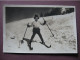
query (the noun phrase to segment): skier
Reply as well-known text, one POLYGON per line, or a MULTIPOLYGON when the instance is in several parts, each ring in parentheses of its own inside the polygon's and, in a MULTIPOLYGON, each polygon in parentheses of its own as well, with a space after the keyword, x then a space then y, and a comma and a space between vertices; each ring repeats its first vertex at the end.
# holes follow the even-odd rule
POLYGON ((46 21, 43 22, 45 23, 41 23, 37 20, 39 19, 39 15, 37 14, 35 14, 34 18, 35 22, 34 20, 31 25, 29 24, 28 22, 27 27, 33 27, 33 33, 31 37, 30 41, 28 45, 31 51, 32 50, 34 49, 31 47, 31 43, 36 34, 38 34, 42 42, 40 43, 44 44, 45 44, 45 43, 41 34, 40 29, 40 25, 45 25, 46 23, 46 21))

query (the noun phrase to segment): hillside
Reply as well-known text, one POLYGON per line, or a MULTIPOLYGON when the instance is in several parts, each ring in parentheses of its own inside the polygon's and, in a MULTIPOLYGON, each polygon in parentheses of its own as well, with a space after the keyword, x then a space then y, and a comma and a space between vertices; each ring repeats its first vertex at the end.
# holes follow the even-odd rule
MULTIPOLYGON (((20 44, 20 49, 19 46, 19 41, 22 40, 22 39, 24 35, 25 30, 27 26, 27 23, 30 23, 35 19, 31 18, 27 19, 23 19, 18 21, 11 22, 6 24, 6 40, 4 40, 4 52, 19 53, 76 53, 77 51, 77 42, 76 33, 76 29, 75 18, 74 13, 70 13, 70 14, 61 15, 51 16, 44 17, 44 18, 47 22, 47 23, 49 26, 51 30, 54 35, 54 38, 52 35, 50 31, 46 25, 40 27, 42 36, 43 36, 44 40, 47 45, 51 45, 51 48, 46 48, 43 44, 42 46, 39 42, 41 41, 39 37, 38 36, 38 35, 35 36, 34 41, 33 43, 32 41, 32 45, 33 49, 34 50, 30 51, 27 45, 27 41, 26 43, 25 39, 23 44, 20 44)), ((28 28, 27 29, 27 30, 25 38, 30 39, 32 34, 32 27, 28 28)), ((38 20, 41 22, 43 22, 43 19, 41 18, 38 20)))

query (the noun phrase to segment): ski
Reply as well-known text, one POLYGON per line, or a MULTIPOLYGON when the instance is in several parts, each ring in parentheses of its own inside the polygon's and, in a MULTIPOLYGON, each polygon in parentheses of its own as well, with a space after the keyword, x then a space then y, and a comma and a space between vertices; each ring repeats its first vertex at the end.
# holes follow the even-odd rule
POLYGON ((29 43, 30 39, 24 38, 22 39, 25 40, 27 43, 30 50, 33 50, 33 46, 32 48, 31 45, 29 43))
MULTIPOLYGON (((32 48, 31 45, 29 43, 30 39, 24 38, 23 37, 23 40, 19 41, 21 42, 21 44, 25 42, 23 41, 24 39, 26 41, 30 50, 33 50, 33 46, 32 48)), ((52 47, 51 46, 50 44, 49 46, 44 43, 40 42, 41 44, 48 48, 52 47)), ((37 41, 32 41, 35 42, 37 41)))
POLYGON ((50 46, 52 45, 49 46, 44 43, 40 42, 40 43, 48 48, 52 47, 50 46))

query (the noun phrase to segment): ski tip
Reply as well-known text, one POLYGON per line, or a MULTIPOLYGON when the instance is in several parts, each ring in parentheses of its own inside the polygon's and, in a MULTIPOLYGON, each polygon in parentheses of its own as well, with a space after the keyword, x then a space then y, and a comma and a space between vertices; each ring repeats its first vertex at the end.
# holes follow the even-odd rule
POLYGON ((51 44, 50 46, 47 48, 51 48, 51 44))
POLYGON ((51 45, 50 46, 51 48, 51 45))

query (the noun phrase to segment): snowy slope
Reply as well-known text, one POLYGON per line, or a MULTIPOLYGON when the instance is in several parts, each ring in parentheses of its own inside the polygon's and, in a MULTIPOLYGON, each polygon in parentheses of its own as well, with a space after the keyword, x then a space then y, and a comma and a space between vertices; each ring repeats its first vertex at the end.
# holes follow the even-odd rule
MULTIPOLYGON (((47 23, 49 26, 54 35, 54 38, 46 25, 40 27, 42 36, 43 36, 44 40, 47 45, 50 45, 51 43, 51 48, 47 48, 39 43, 41 41, 39 37, 38 36, 38 35, 35 36, 34 41, 35 41, 37 42, 32 42, 32 45, 33 49, 34 50, 30 51, 27 45, 27 43, 25 40, 23 44, 20 44, 20 49, 19 46, 19 41, 22 40, 25 30, 27 26, 27 23, 30 23, 35 19, 31 18, 27 19, 23 19, 18 21, 11 22, 6 24, 6 40, 4 42, 4 52, 19 53, 76 53, 77 51, 77 45, 76 32, 75 25, 76 27, 75 22, 75 18, 74 13, 69 13, 71 14, 62 15, 52 16, 44 17, 44 18, 47 22, 47 23), (12 38, 14 39, 11 39, 12 38)), ((31 28, 27 28, 27 32, 25 38, 26 38, 30 39, 32 34, 32 26, 31 28)), ((40 17, 39 21, 43 22, 43 19, 41 18, 40 17)))

